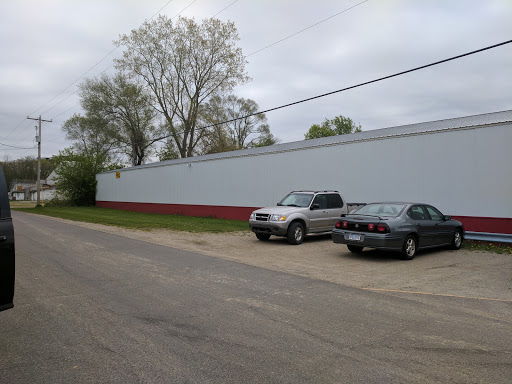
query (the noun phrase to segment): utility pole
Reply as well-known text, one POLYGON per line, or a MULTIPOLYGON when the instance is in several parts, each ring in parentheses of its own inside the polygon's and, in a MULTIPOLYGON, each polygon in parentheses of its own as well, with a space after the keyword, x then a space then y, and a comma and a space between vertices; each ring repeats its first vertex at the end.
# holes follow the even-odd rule
POLYGON ((52 120, 45 120, 41 119, 41 115, 37 118, 32 118, 27 116, 27 119, 35 120, 38 121, 38 134, 37 138, 38 146, 38 160, 37 181, 36 187, 37 189, 37 202, 36 206, 41 206, 40 192, 41 188, 41 177, 40 179, 41 173, 41 123, 44 122, 52 122, 52 120))

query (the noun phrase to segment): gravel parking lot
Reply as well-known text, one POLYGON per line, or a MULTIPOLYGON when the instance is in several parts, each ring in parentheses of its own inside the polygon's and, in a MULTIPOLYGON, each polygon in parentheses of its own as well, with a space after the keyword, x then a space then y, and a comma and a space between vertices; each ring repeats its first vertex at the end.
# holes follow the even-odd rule
POLYGON ((346 246, 333 243, 329 235, 307 237, 303 244, 296 246, 289 245, 284 238, 272 238, 266 242, 260 241, 250 232, 223 234, 176 232, 167 230, 141 231, 124 229, 95 224, 70 222, 69 223, 118 235, 195 252, 269 269, 364 289, 381 290, 392 290, 441 295, 450 295, 477 298, 512 301, 512 256, 476 251, 455 251, 442 249, 420 252, 413 261, 400 260, 396 254, 364 249, 363 254, 354 254, 348 251, 346 246))

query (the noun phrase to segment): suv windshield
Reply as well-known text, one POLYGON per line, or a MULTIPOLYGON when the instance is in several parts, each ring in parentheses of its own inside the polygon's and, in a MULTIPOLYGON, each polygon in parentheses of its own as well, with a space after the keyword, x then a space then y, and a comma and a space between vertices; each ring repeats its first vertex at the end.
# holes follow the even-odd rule
POLYGON ((280 206, 289 206, 304 207, 308 207, 310 204, 313 197, 313 194, 301 193, 290 193, 280 201, 277 205, 280 206))
POLYGON ((400 204, 367 204, 351 214, 355 214, 368 215, 374 216, 391 217, 395 217, 399 215, 405 206, 400 204))

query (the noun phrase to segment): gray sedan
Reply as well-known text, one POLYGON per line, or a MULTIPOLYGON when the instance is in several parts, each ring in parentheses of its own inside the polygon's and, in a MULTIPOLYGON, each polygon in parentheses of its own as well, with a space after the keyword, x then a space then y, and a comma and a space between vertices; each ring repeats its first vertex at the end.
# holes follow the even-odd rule
POLYGON ((418 203, 371 203, 348 215, 342 215, 332 232, 332 238, 334 243, 346 244, 350 251, 360 253, 364 247, 396 251, 400 251, 403 259, 412 260, 418 250, 442 246, 449 246, 453 249, 460 249, 464 238, 464 229, 462 223, 442 214, 439 210, 430 205, 418 203))

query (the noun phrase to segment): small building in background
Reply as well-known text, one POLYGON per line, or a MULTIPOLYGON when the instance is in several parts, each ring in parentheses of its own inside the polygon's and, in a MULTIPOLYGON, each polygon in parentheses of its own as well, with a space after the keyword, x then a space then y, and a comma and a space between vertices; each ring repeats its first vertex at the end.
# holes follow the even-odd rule
MULTIPOLYGON (((10 200, 21 201, 37 201, 37 180, 14 180, 11 185, 11 189, 9 193, 10 200)), ((55 195, 57 186, 55 182, 56 175, 54 170, 46 180, 41 180, 41 191, 40 195, 42 202, 52 200, 55 195)))

